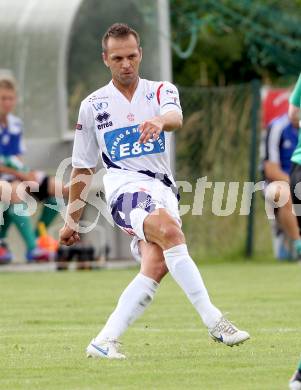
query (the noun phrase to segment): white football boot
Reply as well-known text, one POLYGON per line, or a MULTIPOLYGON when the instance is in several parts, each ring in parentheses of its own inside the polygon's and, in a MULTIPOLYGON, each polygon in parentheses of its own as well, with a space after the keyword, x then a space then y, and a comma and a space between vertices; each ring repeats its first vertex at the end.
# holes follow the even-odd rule
POLYGON ((224 317, 221 317, 213 328, 208 329, 209 334, 213 339, 214 341, 223 343, 229 346, 239 345, 250 338, 250 336, 247 331, 242 331, 238 329, 228 320, 224 317))
POLYGON ((93 339, 88 346, 86 350, 87 357, 97 358, 118 359, 125 359, 126 357, 118 351, 120 344, 117 340, 106 340, 100 343, 96 344, 95 345, 95 340, 93 339))
POLYGON ((289 389, 292 390, 301 390, 301 373, 298 371, 296 371, 291 379, 289 383, 289 389))

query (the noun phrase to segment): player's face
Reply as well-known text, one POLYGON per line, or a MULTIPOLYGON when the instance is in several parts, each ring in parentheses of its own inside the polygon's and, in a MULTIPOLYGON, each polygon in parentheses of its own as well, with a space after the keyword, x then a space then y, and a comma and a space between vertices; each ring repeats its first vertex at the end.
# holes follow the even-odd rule
POLYGON ((6 88, 0 88, 0 115, 4 115, 5 116, 7 115, 15 109, 17 99, 16 94, 14 90, 6 88))
POLYGON ((107 51, 103 55, 103 60, 107 67, 109 67, 112 74, 112 78, 124 86, 129 86, 136 82, 139 72, 139 67, 141 62, 142 56, 142 51, 133 35, 129 35, 128 37, 121 39, 117 39, 110 37, 107 42, 107 51))

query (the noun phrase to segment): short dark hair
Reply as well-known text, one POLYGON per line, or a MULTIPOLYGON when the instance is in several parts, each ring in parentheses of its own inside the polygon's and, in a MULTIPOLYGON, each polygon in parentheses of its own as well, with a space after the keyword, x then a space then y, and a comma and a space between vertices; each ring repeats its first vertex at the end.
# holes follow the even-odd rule
POLYGON ((13 78, 9 78, 3 77, 3 79, 0 75, 0 88, 7 89, 11 90, 16 92, 16 83, 14 79, 13 78))
POLYGON ((107 49, 107 42, 110 37, 120 39, 128 37, 129 35, 133 35, 137 41, 137 45, 140 46, 140 37, 138 33, 133 29, 126 24, 122 23, 116 23, 112 25, 108 28, 102 39, 102 48, 104 53, 107 49))

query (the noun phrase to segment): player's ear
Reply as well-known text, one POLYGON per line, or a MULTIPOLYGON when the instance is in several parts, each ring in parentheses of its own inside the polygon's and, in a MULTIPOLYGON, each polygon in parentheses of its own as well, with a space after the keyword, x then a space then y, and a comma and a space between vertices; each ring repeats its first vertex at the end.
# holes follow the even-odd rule
POLYGON ((142 53, 143 55, 142 47, 139 47, 140 59, 141 61, 142 59, 142 55, 143 57, 142 53))
POLYGON ((104 63, 108 68, 109 66, 107 60, 107 53, 106 52, 102 52, 102 58, 104 63))

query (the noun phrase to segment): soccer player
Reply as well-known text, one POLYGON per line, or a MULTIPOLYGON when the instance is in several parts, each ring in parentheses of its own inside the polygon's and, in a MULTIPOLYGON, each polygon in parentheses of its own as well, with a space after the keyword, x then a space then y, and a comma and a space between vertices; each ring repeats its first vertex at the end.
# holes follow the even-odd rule
MULTIPOLYGON (((291 160, 292 160, 293 164, 290 174, 290 181, 291 193, 295 210, 297 217, 299 228, 301 231, 301 212, 300 208, 301 202, 301 193, 299 188, 301 180, 301 134, 299 130, 298 143, 291 160)), ((301 97, 301 73, 290 97, 289 112, 288 111, 289 117, 292 122, 296 127, 300 128, 300 119, 301 97)), ((290 381, 289 386, 290 390, 301 390, 301 360, 297 370, 290 381)))
POLYGON ((139 67, 143 56, 138 33, 125 24, 114 24, 107 31, 102 39, 103 59, 105 64, 111 71, 112 79, 110 83, 91 94, 81 104, 75 139, 72 159, 73 163, 68 210, 64 227, 60 231, 61 244, 71 245, 79 240, 77 229, 83 207, 73 208, 75 204, 84 199, 82 193, 86 186, 83 179, 85 175, 88 179, 94 171, 100 152, 107 172, 104 178, 106 199, 116 224, 126 232, 134 236, 131 247, 134 257, 141 259, 141 270, 121 294, 117 306, 98 336, 87 346, 87 356, 91 357, 120 359, 126 357, 118 351, 118 340, 127 328, 142 314, 152 301, 162 279, 168 271, 186 294, 207 327, 212 338, 229 346, 240 344, 249 338, 249 334, 238 329, 222 315, 219 309, 212 304, 198 269, 189 255, 181 225, 178 209, 178 195, 170 167, 170 139, 172 130, 182 126, 182 113, 178 92, 175 86, 168 82, 157 82, 139 78, 139 67))
MULTIPOLYGON (((265 199, 273 204, 279 200, 280 196, 284 197, 289 200, 281 207, 275 209, 275 214, 277 222, 282 230, 285 232, 285 236, 290 239, 293 245, 294 256, 301 259, 301 240, 297 220, 292 211, 292 202, 288 184, 289 184, 289 175, 291 167, 291 157, 296 147, 298 138, 298 128, 295 128, 286 114, 273 120, 268 127, 266 135, 263 140, 262 151, 263 149, 263 171, 265 182, 265 199)), ((289 249, 287 247, 288 255, 290 255, 289 249)), ((278 252, 277 256, 283 255, 278 252)))
MULTIPOLYGON (((38 171, 33 171, 24 165, 21 157, 24 153, 23 138, 23 124, 21 119, 12 114, 16 106, 17 98, 17 92, 15 82, 12 78, 6 78, 4 77, 0 79, 0 178, 9 182, 15 182, 32 181, 38 183, 39 187, 37 192, 30 193, 38 200, 57 207, 57 200, 53 197, 55 194, 55 178, 47 176, 44 172, 38 171)), ((14 211, 14 207, 10 206, 4 213, 4 224, 0 230, 0 259, 5 261, 12 257, 5 241, 8 229, 12 222, 16 225, 26 245, 26 257, 27 261, 46 260, 52 255, 46 250, 38 247, 36 242, 37 234, 32 227, 31 218, 26 215, 17 215, 14 211)), ((55 208, 44 206, 38 222, 42 222, 47 228, 56 216, 58 212, 55 208)), ((65 196, 68 196, 68 189, 63 189, 65 196)))

